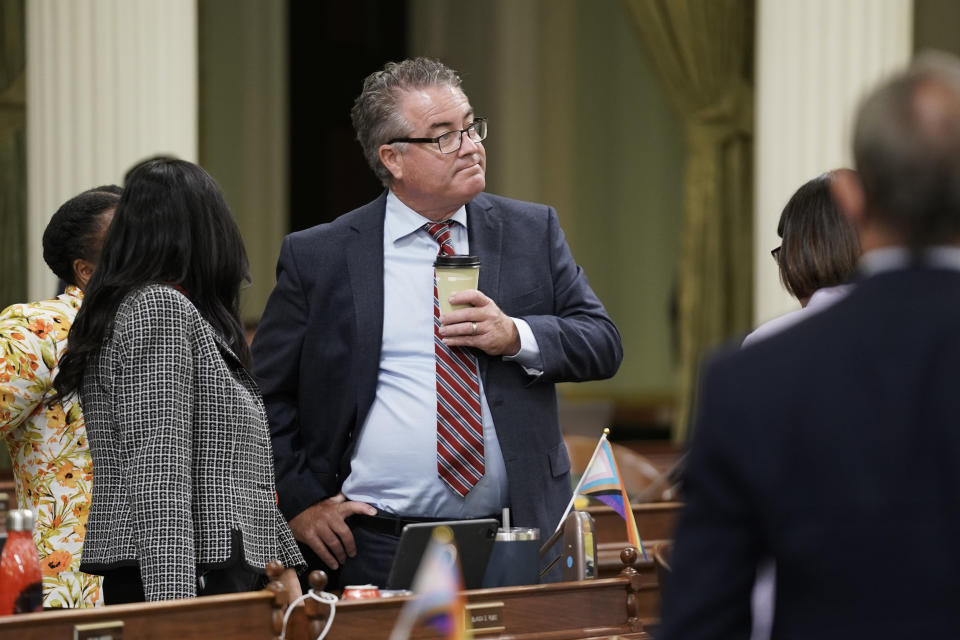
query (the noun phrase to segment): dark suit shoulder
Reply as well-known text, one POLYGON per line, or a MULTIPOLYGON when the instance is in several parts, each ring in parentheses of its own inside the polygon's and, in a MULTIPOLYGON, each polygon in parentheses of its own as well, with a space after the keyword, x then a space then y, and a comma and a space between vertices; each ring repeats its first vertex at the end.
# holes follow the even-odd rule
POLYGON ((370 202, 338 217, 330 222, 321 224, 289 234, 284 243, 294 247, 311 246, 320 243, 325 243, 343 238, 357 230, 363 230, 382 223, 385 210, 386 191, 381 196, 370 202))
MULTIPOLYGON (((756 410, 756 415, 789 413, 812 405, 831 406, 843 393, 839 390, 854 384, 860 388, 872 383, 879 390, 895 379, 904 380, 910 371, 919 376, 936 361, 960 349, 960 335, 955 331, 960 319, 960 272, 926 269, 884 273, 860 281, 846 298, 781 332, 742 349, 717 358, 705 371, 705 379, 725 392, 736 396, 756 410), (889 381, 885 376, 889 371, 898 372, 889 381), (918 357, 929 350, 928 357, 918 357)), ((876 398, 884 395, 874 391, 876 398)))
POLYGON ((559 230, 559 219, 554 209, 545 204, 522 201, 487 193, 481 193, 467 206, 468 218, 477 215, 487 218, 493 226, 500 226, 505 238, 545 237, 559 230))
POLYGON ((882 273, 859 282, 845 298, 799 323, 744 350, 746 360, 782 358, 824 358, 831 359, 843 353, 861 350, 879 351, 876 347, 896 338, 911 341, 931 336, 944 329, 952 330, 960 319, 960 272, 936 269, 908 269, 882 273))
POLYGON ((482 192, 470 203, 486 209, 495 209, 504 211, 513 214, 528 215, 538 217, 542 217, 547 216, 553 209, 548 205, 544 204, 518 200, 485 192, 482 192))

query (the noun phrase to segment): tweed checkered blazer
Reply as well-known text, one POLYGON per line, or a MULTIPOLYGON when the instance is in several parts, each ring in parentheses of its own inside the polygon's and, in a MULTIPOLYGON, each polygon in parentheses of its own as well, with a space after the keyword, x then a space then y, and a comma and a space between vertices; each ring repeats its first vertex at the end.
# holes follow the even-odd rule
POLYGON ((87 367, 81 392, 94 468, 92 499, 81 569, 93 573, 139 563, 147 601, 195 596, 198 573, 231 560, 234 534, 242 543, 241 556, 250 567, 261 571, 269 560, 277 558, 288 567, 304 564, 288 526, 276 507, 272 449, 265 413, 256 384, 211 325, 204 320, 189 299, 170 286, 153 284, 132 292, 119 306, 111 333, 87 367))

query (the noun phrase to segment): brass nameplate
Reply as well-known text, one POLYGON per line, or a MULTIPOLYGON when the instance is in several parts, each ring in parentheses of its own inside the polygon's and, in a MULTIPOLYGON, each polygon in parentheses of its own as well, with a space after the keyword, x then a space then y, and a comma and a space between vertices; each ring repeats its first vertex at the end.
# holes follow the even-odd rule
POLYGON ((502 631, 506 630, 503 614, 504 603, 501 600, 496 602, 491 602, 467 604, 465 614, 466 620, 474 631, 484 633, 489 632, 502 631))
POLYGON ((74 628, 73 640, 122 640, 124 623, 123 621, 109 621, 111 622, 92 623, 75 625, 74 628))

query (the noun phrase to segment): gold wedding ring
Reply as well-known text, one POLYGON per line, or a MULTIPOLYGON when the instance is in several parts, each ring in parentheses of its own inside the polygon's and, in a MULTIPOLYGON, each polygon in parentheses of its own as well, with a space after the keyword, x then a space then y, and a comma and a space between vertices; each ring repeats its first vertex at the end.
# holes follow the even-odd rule
POLYGON ((477 326, 478 328, 477 322, 472 322, 472 336, 476 336, 477 334, 477 326))

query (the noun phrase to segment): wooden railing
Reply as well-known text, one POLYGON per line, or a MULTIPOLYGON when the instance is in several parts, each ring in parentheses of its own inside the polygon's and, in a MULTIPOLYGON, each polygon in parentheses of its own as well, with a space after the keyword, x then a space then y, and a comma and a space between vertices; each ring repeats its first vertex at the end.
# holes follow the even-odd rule
MULTIPOLYGON (((644 629, 655 623, 659 615, 659 591, 652 557, 645 561, 626 548, 624 522, 610 507, 588 507, 596 523, 601 579, 579 582, 465 591, 468 613, 476 618, 474 638, 508 637, 515 640, 567 640, 610 637, 647 638, 644 629)), ((214 637, 241 640, 276 640, 288 601, 280 583, 274 580, 268 589, 256 592, 155 603, 119 605, 94 609, 56 611, 0 617, 0 638, 22 640, 68 640, 89 638, 136 640, 206 640, 214 637)), ((339 640, 387 638, 408 596, 384 599, 339 602, 328 640, 339 640)), ((660 541, 671 539, 681 505, 677 503, 649 503, 633 506, 639 530, 649 551, 660 541)), ((312 640, 325 623, 328 609, 309 600, 310 606, 298 605, 291 615, 287 639, 312 640)), ((420 628, 411 637, 419 640, 440 637, 437 632, 420 628)), ((270 569, 278 577, 279 566, 270 569)))
MULTIPOLYGON (((657 583, 652 555, 652 548, 673 538, 673 534, 682 504, 678 502, 636 504, 632 506, 639 533, 647 549, 648 557, 646 561, 638 556, 632 566, 643 576, 645 582, 657 583)), ((600 578, 618 575, 623 567, 620 557, 621 550, 627 546, 625 524, 622 518, 610 507, 600 506, 585 509, 594 517, 598 550, 598 566, 600 578)))
MULTIPOLYGON (((56 611, 0 617, 0 637, 21 640, 68 640, 77 639, 120 640, 207 640, 213 638, 248 640, 276 640, 280 632, 283 613, 288 603, 278 579, 281 569, 277 565, 269 570, 274 580, 268 589, 256 592, 153 603, 117 605, 93 609, 56 611)), ((658 620, 659 596, 656 585, 647 583, 628 565, 620 577, 579 582, 464 591, 475 638, 509 637, 514 640, 568 640, 606 638, 650 638, 644 630, 658 620)), ((339 640, 387 638, 402 608, 412 596, 339 602, 327 639, 339 640)), ((325 623, 330 610, 310 600, 308 607, 301 603, 292 611, 286 637, 295 640, 313 640, 325 623)), ((436 631, 418 626, 410 637, 417 640, 443 637, 436 631)), ((320 589, 327 580, 319 571, 310 576, 315 587, 320 589)), ((632 564, 634 551, 626 548, 623 559, 626 565, 632 564)))
MULTIPOLYGON (((655 584, 644 584, 634 572, 628 569, 623 575, 613 578, 562 583, 465 591, 466 605, 475 639, 508 637, 512 640, 570 640, 608 637, 649 638, 644 629, 656 622, 659 614, 659 593, 655 584)), ((351 601, 338 603, 328 640, 364 640, 387 637, 404 605, 414 596, 351 601)), ((288 637, 300 640, 314 637, 324 624, 329 611, 322 605, 306 608, 298 606, 291 615, 288 637)), ((415 640, 443 637, 437 630, 419 627, 409 636, 415 640)), ((624 552, 628 561, 633 549, 624 552)))
POLYGON ((282 605, 286 600, 285 593, 279 603, 274 591, 262 591, 150 603, 116 605, 96 608, 53 611, 0 617, 0 638, 15 640, 79 640, 95 638, 105 640, 195 640, 219 638, 234 640, 272 640, 280 630, 273 622, 282 620, 282 605))

